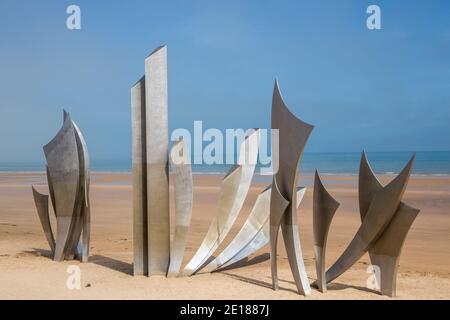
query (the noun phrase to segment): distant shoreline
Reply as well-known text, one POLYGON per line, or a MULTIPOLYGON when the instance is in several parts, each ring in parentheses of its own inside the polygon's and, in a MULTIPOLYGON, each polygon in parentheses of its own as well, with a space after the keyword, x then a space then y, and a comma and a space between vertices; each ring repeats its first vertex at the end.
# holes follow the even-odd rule
MULTIPOLYGON (((357 175, 359 171, 359 166, 361 153, 351 152, 344 152, 340 153, 305 153, 301 161, 300 172, 304 174, 313 174, 316 169, 322 174, 333 175, 357 175)), ((420 151, 415 153, 416 157, 413 167, 413 175, 418 176, 450 176, 450 151, 420 151)), ((368 159, 375 173, 389 175, 396 174, 401 171, 414 152, 367 152, 368 159)), ((91 161, 90 169, 94 172, 127 173, 131 172, 131 159, 109 159, 101 160, 97 159, 91 161)), ((0 161, 0 172, 45 172, 45 159, 38 161, 12 162, 0 161)), ((193 174, 225 174, 232 166, 232 164, 197 164, 193 162, 192 167, 193 174)), ((260 173, 260 169, 270 167, 270 163, 262 165, 259 162, 256 167, 255 173, 260 173)))
MULTIPOLYGON (((411 176, 416 177, 437 177, 435 178, 444 177, 450 177, 450 173, 412 173, 411 176)), ((0 170, 0 174, 19 174, 23 175, 32 174, 46 174, 46 171, 10 171, 0 170)), ((325 172, 319 171, 320 175, 331 176, 358 176, 358 173, 348 173, 344 172, 340 173, 330 172, 325 172)), ((90 174, 131 174, 131 171, 111 171, 93 170, 90 174)), ((225 170, 222 172, 214 171, 216 172, 193 171, 192 174, 196 175, 217 176, 226 174, 225 170)), ((378 175, 389 176, 393 176, 399 173, 397 172, 374 172, 378 175)), ((314 172, 310 172, 300 171, 300 175, 309 176, 314 175, 314 172)), ((267 175, 262 175, 255 172, 255 176, 260 177, 272 177, 267 175)))

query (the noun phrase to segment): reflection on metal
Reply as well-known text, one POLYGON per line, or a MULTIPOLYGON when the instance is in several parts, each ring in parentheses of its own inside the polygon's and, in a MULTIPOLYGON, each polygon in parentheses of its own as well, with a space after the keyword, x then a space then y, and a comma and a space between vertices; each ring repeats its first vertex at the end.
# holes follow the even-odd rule
POLYGON ((145 99, 146 133, 147 197, 148 253, 148 275, 160 274, 165 276, 169 267, 170 251, 169 180, 168 171, 168 104, 167 81, 167 46, 161 46, 152 52, 145 60, 145 99))
MULTIPOLYGON (((255 204, 249 216, 241 229, 228 246, 223 250, 221 254, 202 270, 202 272, 210 272, 219 269, 225 268, 253 254, 269 243, 269 224, 270 204, 271 186, 268 186, 257 198, 255 204)), ((297 209, 300 204, 307 188, 299 187, 297 193, 297 209)))
MULTIPOLYGON (((372 264, 380 267, 381 277, 381 282, 380 284, 381 294, 393 297, 396 295, 396 285, 397 271, 402 247, 411 226, 420 210, 409 206, 401 202, 391 221, 381 236, 368 251, 372 264)), ((364 220, 372 200, 376 192, 379 192, 383 187, 376 177, 367 160, 364 151, 361 158, 360 171, 359 196, 361 220, 364 220)))
POLYGON ((152 275, 157 274, 166 275, 169 266, 170 254, 169 195, 168 158, 168 108, 167 85, 167 46, 161 46, 152 52, 145 60, 145 76, 139 80, 131 90, 132 132, 132 169, 133 191, 133 236, 134 258, 133 275, 152 275))
POLYGON ((272 283, 275 291, 278 287, 277 263, 276 258, 278 233, 281 225, 281 227, 289 263, 299 294, 309 295, 311 291, 302 255, 298 226, 296 209, 294 205, 296 202, 296 194, 299 165, 303 151, 309 136, 313 130, 313 126, 306 123, 297 118, 289 111, 282 98, 277 82, 275 82, 272 104, 272 129, 279 129, 279 167, 278 172, 274 176, 271 195, 270 214, 270 232, 272 283), (279 199, 286 199, 284 203, 279 199))
POLYGON ((193 198, 193 190, 192 169, 191 169, 189 152, 186 143, 181 140, 173 143, 170 154, 170 161, 172 166, 175 203, 175 233, 173 243, 171 247, 170 263, 168 273, 168 277, 174 277, 178 275, 184 255, 186 242, 192 214, 193 198))
POLYGON ((330 225, 335 213, 339 206, 339 203, 328 193, 323 184, 316 169, 314 183, 313 206, 313 222, 314 244, 315 261, 317 278, 317 286, 322 293, 327 291, 325 275, 325 262, 327 238, 330 225))
MULTIPOLYGON (((360 198, 361 210, 363 218, 362 223, 354 238, 344 252, 326 273, 326 283, 330 282, 338 277, 360 259, 364 253, 373 248, 379 240, 383 238, 383 235, 393 221, 396 214, 402 207, 400 200, 404 192, 411 172, 414 155, 400 174, 385 187, 378 188, 377 183, 370 175, 367 171, 362 170, 359 181, 360 189, 360 198), (368 205, 368 198, 371 198, 370 205, 368 205), (366 190, 364 185, 368 185, 366 190), (373 195, 369 194, 373 191, 373 195)), ((405 220, 400 217, 394 225, 394 228, 405 220)), ((364 161, 365 155, 363 155, 361 169, 365 166, 364 161)), ((404 233, 401 241, 402 243, 407 233, 404 233)), ((385 247, 382 244, 382 252, 385 247)), ((396 230, 390 232, 396 233, 396 230)), ((390 244, 396 246, 399 244, 390 244)))
POLYGON ((227 235, 238 215, 241 209, 250 186, 256 164, 259 141, 259 129, 252 131, 245 139, 240 146, 240 150, 238 164, 230 170, 222 182, 221 194, 217 208, 217 212, 210 226, 204 239, 199 248, 183 270, 182 274, 187 276, 191 275, 199 270, 211 256, 227 235))
POLYGON ((210 226, 206 235, 197 251, 186 266, 182 272, 182 275, 187 276, 192 275, 211 254, 219 236, 219 232, 223 226, 226 219, 230 212, 237 194, 238 184, 240 183, 242 172, 242 168, 239 166, 234 166, 227 174, 222 181, 220 198, 217 207, 217 212, 215 217, 210 226))
POLYGON ((76 136, 79 155, 81 172, 80 173, 80 182, 84 185, 80 185, 80 191, 82 195, 84 192, 84 198, 81 204, 81 220, 80 225, 82 233, 82 241, 77 244, 82 246, 78 248, 78 252, 81 256, 82 262, 87 262, 88 260, 90 245, 90 231, 91 227, 90 218, 90 201, 89 197, 90 191, 90 159, 86 143, 82 134, 80 130, 77 125, 73 123, 75 131, 76 136))
MULTIPOLYGON (((241 210, 249 189, 256 165, 260 135, 259 130, 252 131, 240 146, 238 164, 232 168, 223 179, 216 213, 199 248, 180 274, 189 276, 195 273, 210 272, 230 266, 256 252, 269 242, 270 248, 272 283, 274 290, 278 289, 277 258, 278 235, 281 228, 289 264, 298 292, 308 296, 311 291, 302 255, 296 209, 306 190, 297 189, 300 163, 306 143, 314 127, 300 120, 290 112, 283 99, 276 80, 272 100, 271 127, 274 131, 272 138, 272 163, 277 170, 272 179, 272 184, 259 195, 249 216, 230 244, 215 259, 211 258, 228 234, 241 210)), ((170 245, 168 153, 167 49, 162 45, 145 59, 145 74, 131 90, 132 130, 132 143, 134 275, 160 274, 177 277, 183 259, 193 206, 193 182, 187 147, 183 141, 175 142, 170 155, 173 171, 175 198, 175 233, 172 249, 170 245), (181 152, 183 161, 179 163, 175 161, 181 152)), ((382 186, 373 173, 363 152, 359 178, 359 201, 362 223, 354 238, 336 262, 325 272, 326 243, 330 225, 339 204, 326 190, 316 171, 314 187, 313 212, 314 243, 317 278, 315 285, 323 292, 327 291, 326 284, 339 276, 354 264, 365 252, 369 252, 372 262, 381 267, 381 292, 386 295, 395 296, 397 268, 402 246, 409 230, 419 211, 401 202, 412 168, 414 156, 399 175, 386 186, 382 186)), ((48 163, 47 174, 51 200, 56 212, 58 224, 56 243, 53 239, 48 213, 48 197, 33 190, 38 213, 49 243, 55 253, 55 260, 78 255, 87 256, 89 239, 89 160, 84 140, 76 126, 66 114, 64 125, 54 140, 44 147, 48 163), (79 237, 82 232, 84 246, 80 247, 79 237)))
POLYGON ((69 115, 64 110, 64 124, 54 139, 44 146, 44 151, 47 161, 47 177, 50 194, 57 222, 56 237, 55 241, 50 222, 48 207, 48 196, 40 194, 33 187, 33 193, 39 217, 51 249, 54 255, 54 261, 60 261, 76 257, 86 263, 89 252, 90 221, 89 190, 89 158, 85 142, 80 131, 69 115), (80 240, 82 232, 84 237, 80 240))
POLYGON ((263 227, 268 219, 270 200, 270 187, 267 187, 257 198, 255 204, 248 218, 239 232, 227 247, 223 250, 221 254, 219 255, 204 268, 199 272, 202 273, 211 272, 226 263, 241 251, 248 247, 259 232, 262 231, 263 227))

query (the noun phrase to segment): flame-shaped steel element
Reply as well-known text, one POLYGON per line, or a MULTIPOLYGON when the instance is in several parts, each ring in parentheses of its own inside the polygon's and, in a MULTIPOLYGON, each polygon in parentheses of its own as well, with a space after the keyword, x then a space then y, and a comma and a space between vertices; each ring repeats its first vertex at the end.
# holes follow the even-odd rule
MULTIPOLYGON (((352 241, 343 253, 329 269, 326 273, 326 283, 330 282, 338 277, 360 259, 364 254, 374 246, 386 230, 400 207, 400 201, 406 188, 407 183, 409 179, 414 159, 414 155, 398 176, 387 185, 376 191, 378 188, 374 180, 370 179, 366 172, 362 172, 359 182, 360 186, 367 183, 368 189, 374 191, 370 205, 367 206, 367 198, 361 199, 362 207, 362 212, 366 212, 361 225, 352 241)), ((365 197, 369 192, 364 189, 361 193, 361 197, 365 197)), ((381 244, 381 252, 388 248, 381 244)), ((398 220, 395 225, 402 222, 403 218, 398 220)), ((390 232, 387 237, 391 237, 390 232)))
POLYGON ((49 191, 57 221, 56 242, 53 235, 48 210, 48 196, 40 194, 33 186, 32 190, 38 213, 47 239, 54 256, 55 262, 76 257, 84 262, 88 261, 90 234, 89 178, 89 157, 85 141, 79 129, 71 119, 68 113, 64 111, 64 123, 57 135, 43 148, 47 162, 47 176, 49 191), (82 232, 84 237, 80 240, 82 232))
POLYGON ((250 186, 256 164, 257 159, 260 131, 256 129, 246 136, 245 140, 241 143, 238 164, 231 169, 223 180, 217 211, 204 239, 199 248, 183 270, 182 274, 188 276, 198 271, 207 261, 225 238, 237 217, 242 207, 250 186))
POLYGON ((77 251, 81 251, 81 259, 83 263, 88 261, 90 246, 90 233, 91 225, 90 204, 90 200, 89 196, 90 192, 90 159, 86 143, 81 131, 75 123, 73 123, 75 130, 77 141, 78 148, 80 159, 80 167, 82 169, 80 182, 85 184, 80 186, 80 191, 82 196, 84 191, 84 200, 81 205, 81 212, 82 234, 81 248, 77 251))
MULTIPOLYGON (((398 208, 386 229, 378 240, 368 249, 372 265, 380 267, 380 276, 381 280, 380 287, 382 295, 386 295, 392 297, 396 295, 396 287, 397 271, 402 247, 413 222, 420 211, 420 210, 409 206, 401 201, 398 208)), ((376 193, 380 191, 383 187, 376 177, 367 160, 365 152, 363 152, 360 165, 359 188, 359 196, 361 220, 364 220, 368 212, 371 203, 376 193)))
MULTIPOLYGON (((236 236, 217 258, 216 258, 200 272, 209 272, 228 267, 249 256, 255 253, 260 249, 269 243, 269 235, 270 225, 269 221, 270 209, 271 186, 269 186, 259 194, 253 207, 251 212, 243 226, 236 236)), ((297 193, 297 209, 300 204, 307 188, 299 187, 297 193)))
POLYGON ((175 206, 175 233, 173 243, 171 247, 170 262, 168 273, 168 277, 174 277, 178 275, 184 255, 186 242, 192 214, 193 198, 193 188, 192 171, 190 161, 189 151, 186 144, 182 139, 173 143, 170 154, 170 159, 172 170, 174 188, 175 206))
POLYGON ((138 81, 131 91, 132 128, 133 198, 133 230, 134 264, 133 271, 135 275, 151 275, 158 274, 167 275, 170 257, 169 192, 168 159, 168 106, 167 83, 167 46, 161 46, 152 52, 145 60, 145 76, 138 81))
POLYGON ((270 237, 272 282, 274 290, 278 289, 277 260, 276 262, 277 250, 277 242, 280 225, 282 230, 285 245, 291 270, 299 293, 305 295, 309 295, 311 291, 303 259, 298 228, 297 215, 295 206, 296 200, 297 181, 299 170, 299 164, 307 141, 314 127, 306 123, 295 117, 289 110, 283 100, 278 86, 278 82, 275 82, 272 104, 272 129, 279 129, 279 167, 278 172, 274 176, 271 195, 270 214, 270 237), (285 198, 285 202, 279 200, 285 198))
POLYGON ((325 273, 325 266, 326 246, 329 228, 335 213, 340 204, 330 195, 324 186, 320 178, 318 171, 316 169, 314 183, 313 206, 313 222, 314 244, 315 261, 318 287, 321 292, 327 292, 325 273))

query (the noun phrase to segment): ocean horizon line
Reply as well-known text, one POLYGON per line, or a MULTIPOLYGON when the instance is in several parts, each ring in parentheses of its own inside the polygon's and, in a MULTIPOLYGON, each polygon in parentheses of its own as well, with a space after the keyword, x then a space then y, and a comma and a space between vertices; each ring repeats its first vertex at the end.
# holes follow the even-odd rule
MULTIPOLYGON (((368 159, 374 171, 378 174, 396 174, 401 171, 414 152, 416 156, 413 168, 413 175, 424 175, 443 176, 450 175, 450 151, 419 151, 415 152, 399 151, 394 152, 367 152, 368 159)), ((357 152, 329 152, 325 153, 304 153, 300 167, 300 172, 305 173, 314 173, 316 169, 322 174, 330 174, 349 175, 358 174, 360 161, 361 153, 357 152)), ((90 167, 92 172, 117 173, 121 172, 126 173, 131 172, 131 159, 110 159, 108 160, 93 160, 90 167)), ((18 162, 0 162, 0 172, 17 172, 15 173, 45 172, 45 159, 40 161, 18 162)), ((199 174, 222 174, 227 172, 234 164, 194 164, 192 164, 192 173, 199 174)), ((257 163, 255 173, 261 173, 260 169, 270 167, 257 163)))

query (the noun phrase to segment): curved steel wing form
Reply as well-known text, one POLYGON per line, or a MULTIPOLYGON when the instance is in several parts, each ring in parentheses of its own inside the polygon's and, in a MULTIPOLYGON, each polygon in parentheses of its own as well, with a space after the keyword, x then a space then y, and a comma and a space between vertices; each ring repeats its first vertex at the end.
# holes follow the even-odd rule
POLYGON ((238 164, 230 170, 222 182, 221 193, 216 214, 212 222, 202 243, 196 253, 191 259, 182 272, 183 275, 191 275, 196 272, 204 265, 228 234, 242 207, 248 192, 256 165, 259 141, 259 131, 258 129, 251 132, 245 139, 240 146, 240 150, 238 164))
POLYGON ((327 288, 326 284, 325 267, 326 246, 329 229, 334 215, 340 204, 331 196, 324 186, 320 178, 318 171, 316 169, 314 182, 313 205, 313 223, 314 245, 315 260, 317 280, 318 289, 322 292, 326 292, 327 288))
MULTIPOLYGON (((213 271, 219 269, 225 268, 255 253, 270 242, 270 224, 269 220, 270 210, 270 205, 271 185, 259 195, 249 216, 242 228, 236 236, 223 252, 211 263, 215 268, 210 271, 213 271)), ((297 193, 297 209, 300 204, 307 188, 299 187, 297 193)))
POLYGON ((34 188, 32 189, 38 213, 46 236, 54 255, 54 260, 59 261, 66 259, 78 258, 83 262, 88 261, 89 249, 90 226, 89 185, 89 157, 86 144, 80 130, 71 119, 68 113, 64 110, 64 119, 62 127, 54 138, 43 148, 47 162, 47 179, 50 196, 57 222, 56 239, 54 239, 48 215, 48 196, 38 193, 34 188), (79 239, 83 233, 83 240, 79 239))
POLYGON ((62 261, 65 257, 66 250, 70 245, 70 236, 75 225, 77 217, 75 213, 77 210, 77 198, 80 180, 79 159, 74 127, 69 115, 65 119, 63 126, 54 139, 44 146, 44 151, 48 166, 49 176, 54 193, 55 201, 55 212, 57 219, 57 226, 56 245, 54 259, 56 261, 62 261))
POLYGON ((40 193, 32 186, 33 195, 38 214, 41 224, 52 252, 53 254, 55 250, 55 242, 49 216, 48 200, 48 196, 40 193))
POLYGON ((276 262, 276 248, 279 229, 281 228, 291 270, 299 293, 305 295, 309 295, 311 291, 303 259, 298 228, 297 215, 295 206, 296 200, 296 193, 299 170, 299 164, 307 141, 314 127, 306 123, 295 117, 289 110, 283 100, 279 88, 277 80, 275 83, 272 104, 272 129, 279 130, 279 160, 278 172, 274 175, 271 200, 270 227, 271 251, 271 259, 272 281, 274 290, 278 288, 278 279, 276 262), (281 196, 287 200, 287 206, 284 208, 277 199, 281 196))
MULTIPOLYGON (((381 282, 380 284, 381 294, 392 297, 396 295, 396 283, 398 266, 402 247, 409 231, 414 221, 420 210, 412 207, 402 202, 401 201, 399 206, 388 226, 381 236, 368 251, 372 265, 380 267, 381 282)), ((371 202, 376 192, 383 188, 382 184, 377 179, 367 159, 364 151, 361 158, 360 169, 359 196, 361 221, 363 221, 366 215, 371 202)))
POLYGON ((193 187, 192 172, 187 145, 182 139, 173 143, 170 154, 170 162, 171 162, 174 187, 175 205, 175 233, 173 243, 171 246, 170 262, 167 277, 174 277, 178 275, 184 255, 187 237, 192 214, 193 198, 193 187))
POLYGON ((412 168, 414 155, 399 175, 386 186, 376 192, 359 229, 351 242, 344 252, 326 273, 326 281, 327 283, 335 279, 348 269, 364 255, 382 234, 392 219, 400 204, 400 200, 405 190, 412 168))

